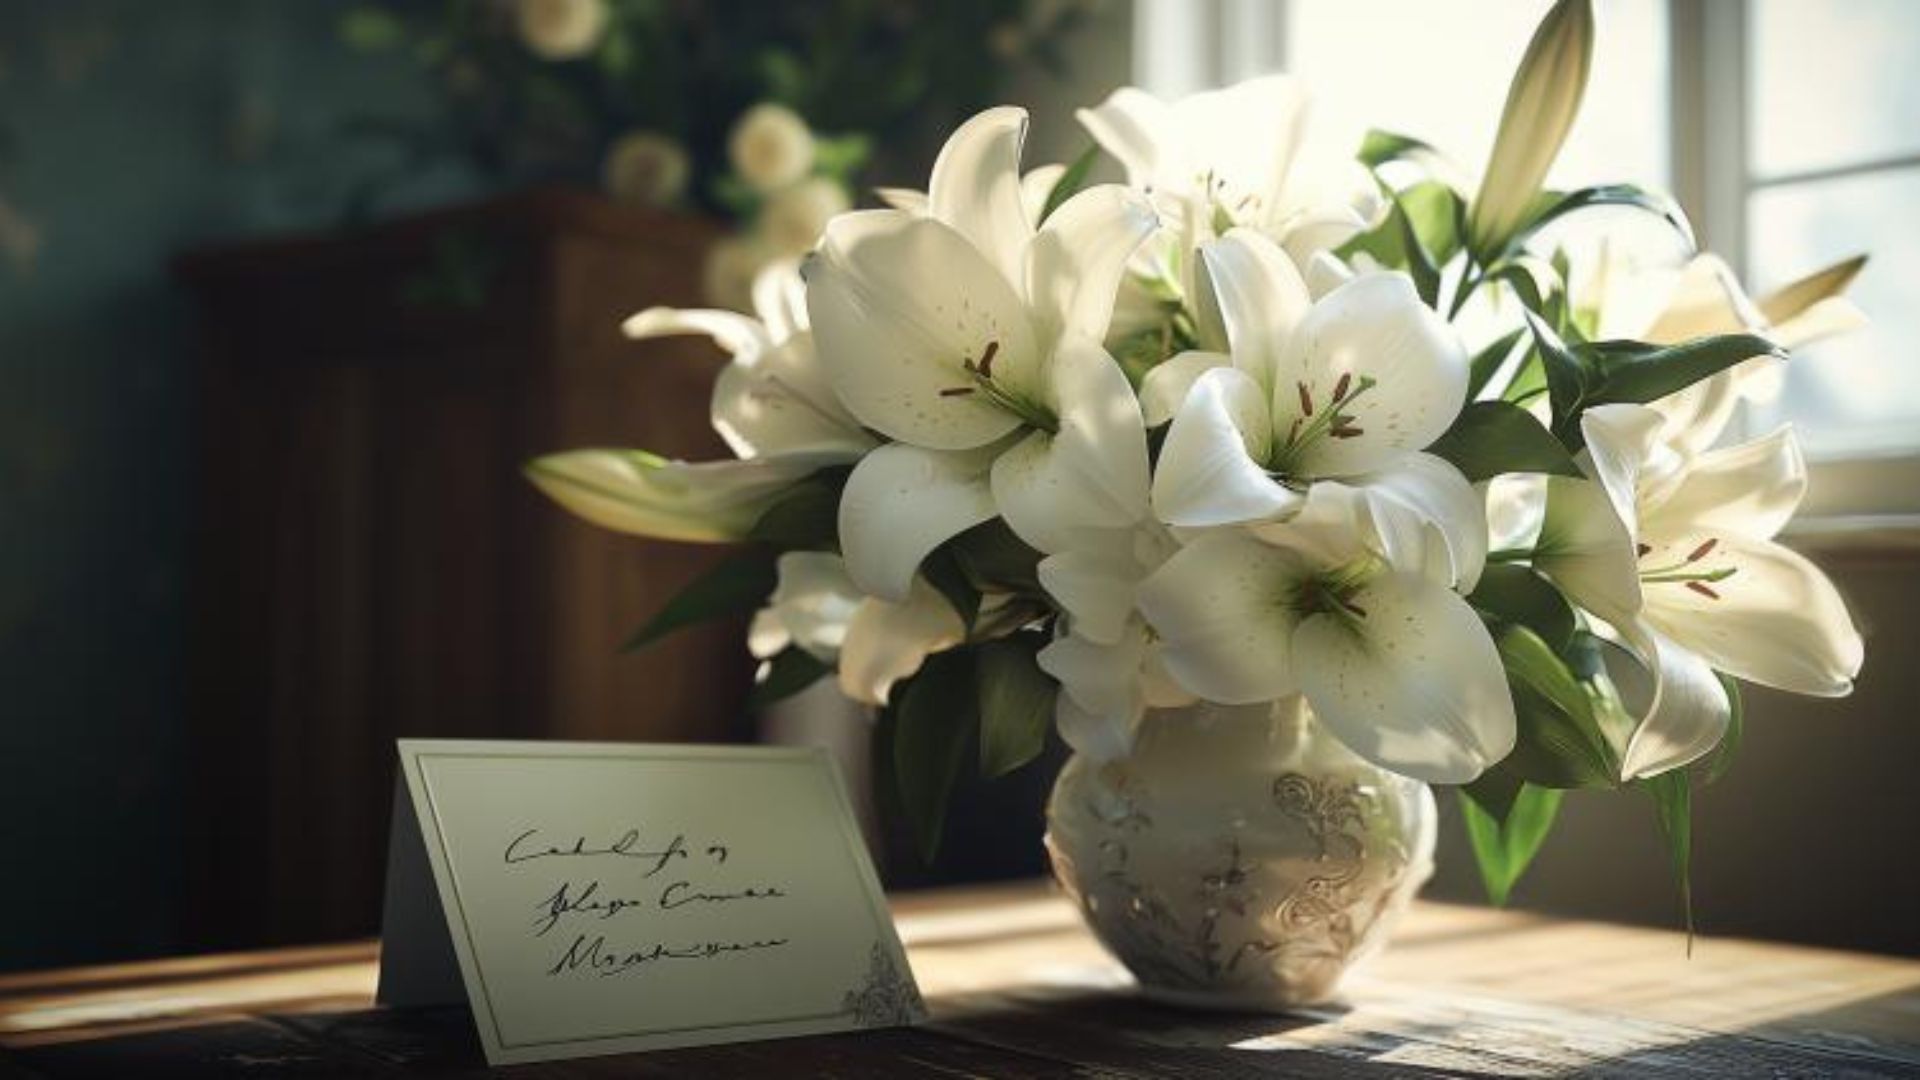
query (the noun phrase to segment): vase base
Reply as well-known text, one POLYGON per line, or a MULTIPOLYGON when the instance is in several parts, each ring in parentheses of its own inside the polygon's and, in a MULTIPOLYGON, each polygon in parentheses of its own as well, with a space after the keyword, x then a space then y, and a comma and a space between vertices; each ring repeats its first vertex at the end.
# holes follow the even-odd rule
POLYGON ((1305 995, 1295 998, 1260 998, 1241 993, 1183 988, 1172 988, 1140 983, 1138 988, 1142 996, 1153 1002, 1186 1010, 1219 1013, 1239 1013, 1251 1015, 1288 1015, 1300 1009, 1326 1004, 1338 996, 1331 991, 1317 995, 1305 995))

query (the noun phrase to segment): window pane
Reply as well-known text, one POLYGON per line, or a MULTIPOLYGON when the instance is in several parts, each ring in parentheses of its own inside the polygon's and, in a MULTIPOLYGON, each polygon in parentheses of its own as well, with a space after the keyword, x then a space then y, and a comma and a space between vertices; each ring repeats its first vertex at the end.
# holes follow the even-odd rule
POLYGON ((1920 47, 1920 5, 1908 0, 1754 0, 1749 10, 1751 102, 1748 127, 1752 167, 1762 177, 1920 152, 1920 47))
MULTIPOLYGON (((1417 136, 1435 144, 1476 177, 1490 151, 1510 78, 1547 3, 1505 0, 1296 0, 1288 5, 1287 68, 1307 79, 1315 93, 1318 120, 1356 133, 1374 126, 1417 136)), ((1615 0, 1597 6, 1598 31, 1594 67, 1581 116, 1549 181, 1557 186, 1624 180, 1663 186, 1667 183, 1668 101, 1666 6, 1662 0, 1615 0)))
POLYGON ((1761 431, 1787 419, 1796 423, 1811 453, 1828 457, 1852 451, 1920 447, 1920 295, 1920 168, 1780 186, 1755 193, 1749 204, 1749 257, 1754 283, 1767 289, 1848 256, 1869 251, 1872 260, 1848 293, 1873 321, 1865 329, 1802 349, 1789 366, 1780 398, 1755 412, 1761 431))

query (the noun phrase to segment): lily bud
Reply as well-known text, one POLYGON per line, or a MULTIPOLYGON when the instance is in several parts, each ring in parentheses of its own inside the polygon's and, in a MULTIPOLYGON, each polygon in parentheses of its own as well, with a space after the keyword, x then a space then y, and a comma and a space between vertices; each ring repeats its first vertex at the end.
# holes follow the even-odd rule
POLYGON ((577 450, 545 456, 526 464, 525 474, 535 486, 566 509, 593 524, 619 532, 662 539, 695 542, 729 542, 743 540, 774 501, 821 463, 806 456, 692 463, 666 460, 636 450, 577 450))
POLYGON ((1591 0, 1558 0, 1535 32, 1511 85, 1492 152, 1470 211, 1469 238, 1472 251, 1483 256, 1496 252, 1522 224, 1577 115, 1590 73, 1594 27, 1591 0))

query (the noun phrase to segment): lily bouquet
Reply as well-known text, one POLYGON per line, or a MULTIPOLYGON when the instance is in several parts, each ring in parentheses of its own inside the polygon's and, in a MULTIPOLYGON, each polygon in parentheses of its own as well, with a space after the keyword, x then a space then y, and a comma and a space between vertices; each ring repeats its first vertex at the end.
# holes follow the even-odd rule
POLYGON ((836 671, 841 691, 876 708, 902 806, 927 849, 938 843, 945 797, 971 756, 988 775, 1019 767, 1041 751, 1050 725, 1082 756, 1121 758, 1146 710, 1200 701, 1237 705, 1303 697, 1324 726, 1361 757, 1412 779, 1457 786, 1489 891, 1504 898, 1571 787, 1648 791, 1684 878, 1690 776, 1722 768, 1740 730, 1739 682, 1828 697, 1849 693, 1863 645, 1836 590, 1815 566, 1773 539, 1802 500, 1808 472, 1790 429, 1727 444, 1728 422, 1796 345, 1859 321, 1841 293, 1859 261, 1820 271, 1756 302, 1712 255, 1638 269, 1578 241, 1587 209, 1618 205, 1652 213, 1691 251, 1686 220, 1667 198, 1627 184, 1549 191, 1542 183, 1579 109, 1593 44, 1590 3, 1563 0, 1546 15, 1513 81, 1490 160, 1476 184, 1421 141, 1375 131, 1341 154, 1313 138, 1303 88, 1278 75, 1168 103, 1131 88, 1078 115, 1096 145, 1071 166, 1019 171, 1026 113, 994 107, 961 124, 938 155, 926 192, 883 191, 891 207, 835 216, 807 259, 768 267, 754 288, 755 312, 647 309, 626 323, 631 336, 705 333, 733 356, 713 387, 712 421, 738 459, 688 464, 629 450, 571 450, 530 463, 531 480, 572 512, 612 530, 676 540, 750 545, 657 618, 644 637, 702 614, 757 608, 750 635, 765 702, 836 671), (1100 152, 1124 168, 1126 184, 1085 183, 1100 152))

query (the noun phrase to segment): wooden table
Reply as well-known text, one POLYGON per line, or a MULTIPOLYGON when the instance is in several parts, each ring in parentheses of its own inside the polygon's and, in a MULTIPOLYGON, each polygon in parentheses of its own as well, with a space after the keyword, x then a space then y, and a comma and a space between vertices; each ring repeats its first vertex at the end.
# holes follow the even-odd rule
POLYGON ((1070 906, 1045 886, 1032 884, 901 896, 895 906, 912 963, 934 1015, 925 1027, 486 1070, 463 1011, 396 1013, 371 1008, 378 945, 369 942, 0 977, 0 1075, 35 1077, 214 1077, 241 1075, 352 1077, 767 1077, 1520 1076, 1920 1077, 1920 961, 1733 940, 1701 939, 1689 957, 1681 934, 1428 903, 1416 906, 1388 951, 1349 981, 1345 1001, 1280 1017, 1206 1015, 1148 1004, 1086 932, 1070 906))

